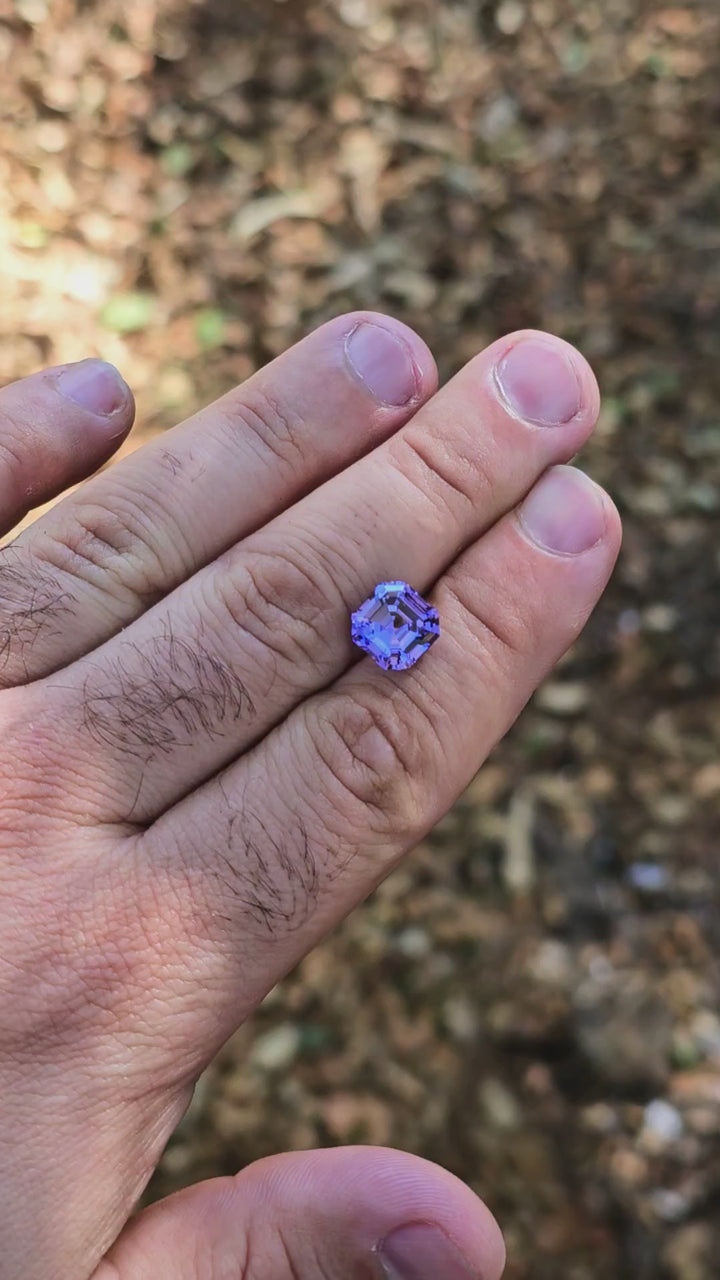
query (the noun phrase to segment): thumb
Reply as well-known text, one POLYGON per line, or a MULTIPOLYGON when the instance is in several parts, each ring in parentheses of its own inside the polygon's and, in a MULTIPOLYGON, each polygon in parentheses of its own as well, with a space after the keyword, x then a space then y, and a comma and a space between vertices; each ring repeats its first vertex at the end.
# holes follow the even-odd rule
POLYGON ((256 1162, 235 1177, 215 1179, 187 1189, 146 1210, 130 1222, 92 1280, 154 1280, 163 1275, 178 1280, 498 1280, 504 1265, 504 1248, 499 1230, 488 1210, 463 1183, 439 1167, 399 1151, 358 1146, 276 1156, 256 1162))

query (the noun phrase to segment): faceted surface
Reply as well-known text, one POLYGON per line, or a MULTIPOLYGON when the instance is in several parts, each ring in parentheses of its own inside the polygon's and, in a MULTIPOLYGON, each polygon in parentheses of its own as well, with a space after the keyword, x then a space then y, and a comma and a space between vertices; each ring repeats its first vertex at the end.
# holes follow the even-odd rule
POLYGON ((371 656, 378 666, 386 670, 404 670, 412 667, 437 639, 440 630, 438 612, 404 581, 392 581, 379 584, 371 595, 352 616, 351 634, 353 642, 371 656))

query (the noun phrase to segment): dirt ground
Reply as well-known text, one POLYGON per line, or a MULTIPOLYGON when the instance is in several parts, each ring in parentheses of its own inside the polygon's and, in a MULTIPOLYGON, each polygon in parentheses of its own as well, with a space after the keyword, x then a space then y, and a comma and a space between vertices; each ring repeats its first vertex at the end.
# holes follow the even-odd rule
POLYGON ((280 986, 210 1068, 152 1186, 156 1195, 279 1149, 354 1141, 398 1144, 446 1164, 487 1198, 507 1234, 509 1280, 712 1280, 720 1253, 720 917, 717 875, 720 758, 720 10, 716 0, 662 6, 647 0, 225 0, 0 0, 2 136, 0 146, 0 375, 10 380, 43 365, 98 354, 116 362, 139 394, 139 443, 239 380, 323 319, 355 306, 387 309, 420 330, 447 375, 499 333, 525 324, 551 329, 578 344, 596 368, 606 400, 599 429, 581 462, 614 496, 625 518, 625 544, 617 574, 587 632, 447 819, 372 899, 280 986))

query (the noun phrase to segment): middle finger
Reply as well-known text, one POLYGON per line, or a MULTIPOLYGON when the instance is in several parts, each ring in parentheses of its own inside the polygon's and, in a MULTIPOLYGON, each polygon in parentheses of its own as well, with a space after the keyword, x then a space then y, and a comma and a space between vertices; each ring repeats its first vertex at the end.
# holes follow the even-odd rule
POLYGON ((353 659, 347 616, 380 580, 401 578, 425 589, 460 552, 522 498, 546 467, 574 456, 596 421, 599 399, 595 380, 586 362, 567 343, 529 330, 502 339, 473 360, 393 438, 232 549, 90 657, 74 664, 53 696, 62 700, 59 721, 67 733, 68 713, 79 723, 71 750, 81 756, 83 778, 96 769, 102 820, 148 822, 255 742, 307 695, 331 682, 353 659))

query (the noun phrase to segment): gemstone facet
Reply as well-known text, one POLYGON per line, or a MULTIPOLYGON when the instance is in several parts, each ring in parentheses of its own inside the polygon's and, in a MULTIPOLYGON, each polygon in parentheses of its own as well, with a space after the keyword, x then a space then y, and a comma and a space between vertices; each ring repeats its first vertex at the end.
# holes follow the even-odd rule
POLYGON ((373 594, 351 616, 351 634, 353 643, 370 655, 378 666, 386 670, 405 670, 411 667, 423 656, 438 637, 440 629, 438 612, 404 581, 389 581, 377 585, 373 594))

